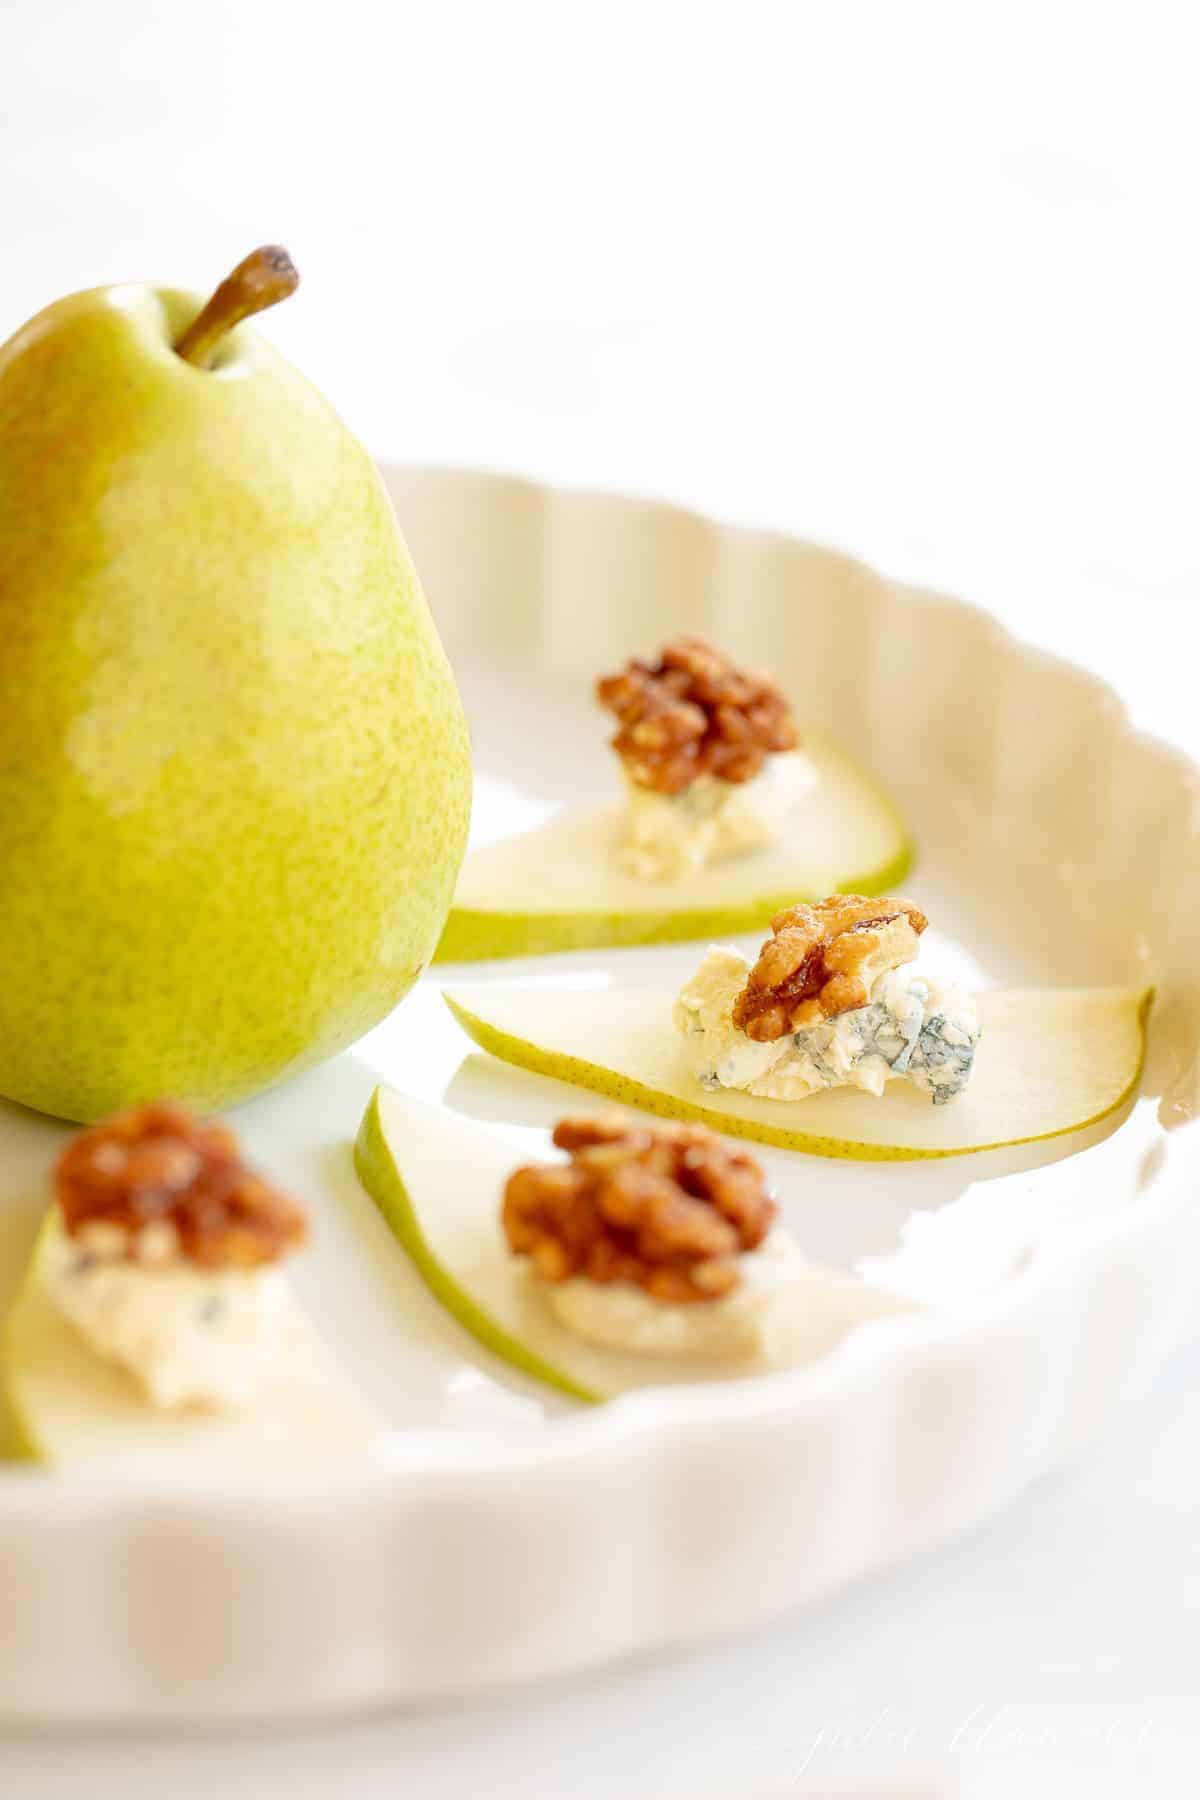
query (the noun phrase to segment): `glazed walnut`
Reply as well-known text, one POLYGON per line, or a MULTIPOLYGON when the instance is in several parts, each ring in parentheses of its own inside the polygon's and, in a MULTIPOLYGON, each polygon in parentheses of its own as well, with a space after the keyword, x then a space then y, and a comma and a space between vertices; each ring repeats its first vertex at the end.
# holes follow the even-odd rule
POLYGON ((67 1231, 85 1245, 91 1243, 111 1256, 159 1263, 180 1255, 207 1269, 246 1268, 275 1261, 306 1238, 305 1216, 298 1206, 245 1165, 233 1132, 220 1123, 198 1119, 180 1104, 161 1102, 117 1113, 74 1137, 59 1157, 55 1172, 56 1195, 67 1231))
POLYGON ((760 773, 768 754, 795 749, 800 741, 790 705, 769 677, 744 672, 704 639, 682 635, 668 642, 655 665, 634 658, 619 673, 596 681, 597 699, 617 717, 619 727, 612 741, 634 784, 667 795, 678 795, 703 774, 732 783, 744 783, 760 773))
POLYGON ((733 1010, 733 1023, 754 1041, 769 1042, 866 1004, 873 984, 880 974, 914 959, 927 919, 915 906, 905 900, 838 895, 815 904, 790 907, 772 919, 772 936, 764 945, 733 1010))
POLYGON ((776 1213, 760 1166, 747 1154, 731 1147, 702 1125, 644 1127, 615 1112, 596 1117, 574 1116, 562 1120, 553 1134, 554 1143, 571 1154, 568 1163, 520 1167, 506 1182, 501 1219, 512 1252, 529 1258, 537 1275, 552 1283, 580 1275, 599 1283, 630 1282, 661 1301, 688 1303, 714 1300, 731 1291, 739 1281, 737 1256, 762 1244, 776 1213))

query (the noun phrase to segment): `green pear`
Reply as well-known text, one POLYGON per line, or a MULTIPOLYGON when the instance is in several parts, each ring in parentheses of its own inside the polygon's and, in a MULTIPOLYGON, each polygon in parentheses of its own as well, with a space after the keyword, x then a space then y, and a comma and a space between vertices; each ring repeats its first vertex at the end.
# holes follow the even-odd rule
POLYGON ((430 1292, 474 1339, 513 1368, 577 1400, 593 1404, 642 1388, 745 1377, 769 1367, 800 1365, 827 1353, 857 1324, 914 1310, 912 1300, 834 1269, 802 1261, 790 1293, 796 1307, 778 1349, 782 1360, 765 1364, 748 1357, 723 1358, 621 1351, 587 1342, 558 1320, 523 1259, 514 1258, 501 1234, 500 1207, 504 1182, 520 1158, 503 1138, 448 1111, 381 1086, 370 1101, 356 1142, 355 1161, 359 1177, 430 1292))
POLYGON ((456 687, 382 484, 367 454, 316 390, 240 318, 290 291, 296 277, 284 252, 249 257, 202 311, 189 293, 125 285, 76 294, 49 307, 0 348, 0 1095, 79 1122, 166 1092, 208 1111, 241 1099, 354 1041, 395 1006, 435 951, 466 840, 471 780, 467 735, 456 687))
POLYGON ((785 838, 770 848, 715 863, 684 880, 651 881, 625 872, 618 863, 621 809, 570 808, 534 830, 476 849, 465 860, 436 961, 469 961, 596 947, 704 939, 762 928, 783 907, 836 892, 884 893, 900 885, 911 867, 912 848, 903 819, 872 779, 833 747, 805 738, 805 753, 817 772, 816 784, 796 803, 785 838))
POLYGON ((44 1221, 25 1279, 0 1333, 0 1455, 92 1472, 114 1467, 127 1475, 131 1467, 153 1459, 218 1472, 332 1458, 368 1450, 382 1429, 335 1368, 321 1340, 289 1290, 281 1317, 280 1379, 245 1409, 227 1413, 193 1409, 160 1411, 147 1401, 129 1374, 97 1357, 56 1305, 43 1280, 43 1270, 62 1227, 57 1208, 51 1208, 44 1221))
POLYGON ((600 1093, 619 1103, 675 1119, 696 1120, 727 1134, 819 1156, 877 1161, 943 1157, 992 1150, 1081 1130, 1113 1113, 1133 1095, 1140 1077, 1152 990, 1109 988, 985 991, 978 996, 981 1039, 970 1083, 958 1098, 940 1107, 904 1083, 893 1083, 880 1098, 848 1087, 818 1093, 793 1103, 732 1090, 703 1088, 686 1066, 673 1025, 671 993, 614 989, 580 992, 514 984, 486 985, 443 996, 466 1032, 479 1046, 508 1063, 600 1093))

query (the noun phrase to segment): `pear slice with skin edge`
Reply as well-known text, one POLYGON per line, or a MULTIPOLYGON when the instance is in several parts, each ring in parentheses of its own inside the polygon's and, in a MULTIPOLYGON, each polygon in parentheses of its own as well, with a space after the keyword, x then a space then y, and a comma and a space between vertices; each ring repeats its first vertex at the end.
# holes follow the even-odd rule
POLYGON ((512 984, 487 984, 443 996, 470 1038, 503 1061, 604 1094, 610 1100, 667 1117, 700 1121, 721 1132, 815 1155, 862 1160, 906 1160, 969 1154, 1062 1135, 1095 1123, 1121 1106, 1138 1086, 1144 1054, 1146 1022, 1154 990, 1109 988, 984 991, 978 998, 982 1034, 972 1077, 963 1095, 940 1107, 903 1081, 890 1082, 882 1098, 845 1087, 791 1102, 759 1098, 734 1089, 704 1089, 686 1066, 672 1020, 673 994, 640 990, 560 990, 512 984))
POLYGON ((801 1263, 796 1285, 797 1319, 788 1336, 788 1363, 626 1353, 591 1345, 559 1322, 526 1262, 511 1255, 500 1226, 503 1184, 522 1159, 520 1152, 494 1133, 445 1110, 381 1086, 370 1101, 354 1148, 357 1174, 430 1292, 479 1343, 516 1369, 577 1400, 595 1404, 641 1388, 747 1377, 810 1361, 832 1349, 856 1324, 915 1310, 913 1301, 833 1269, 801 1263))
POLYGON ((911 865, 911 846, 903 821, 889 799, 850 760, 832 747, 806 739, 803 748, 818 773, 816 784, 796 801, 786 838, 767 849, 719 861, 684 880, 656 881, 625 873, 618 860, 622 812, 620 806, 569 809, 534 830, 483 847, 467 855, 435 961, 470 961, 597 947, 689 940, 755 930, 788 905, 838 892, 883 893, 901 885, 911 865))
POLYGON ((279 1378, 248 1406, 229 1412, 191 1408, 166 1411, 153 1406, 128 1372, 94 1354, 72 1323, 61 1314, 43 1280, 43 1268, 63 1227, 55 1206, 42 1224, 24 1280, 0 1332, 0 1455, 71 1470, 128 1469, 135 1465, 220 1473, 243 1468, 259 1469, 364 1453, 380 1439, 382 1429, 357 1394, 340 1376, 314 1327, 289 1292, 281 1332, 279 1378))

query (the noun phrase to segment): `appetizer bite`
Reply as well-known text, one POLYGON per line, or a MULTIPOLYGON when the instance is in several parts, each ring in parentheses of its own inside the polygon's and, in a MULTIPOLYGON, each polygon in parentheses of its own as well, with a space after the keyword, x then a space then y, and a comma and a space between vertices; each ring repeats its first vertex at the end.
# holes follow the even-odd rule
POLYGON ((171 1102, 161 1102, 120 1112, 69 1140, 53 1170, 53 1202, 39 1235, 31 1266, 0 1340, 0 1373, 16 1451, 30 1457, 74 1464, 162 1450, 234 1458, 306 1456, 364 1444, 375 1426, 356 1397, 340 1383, 291 1292, 282 1263, 307 1240, 307 1219, 298 1204, 244 1162, 233 1131, 171 1102))
POLYGON ((655 663, 632 658, 620 672, 597 680, 596 698, 619 722, 611 743, 620 761, 628 796, 619 851, 621 865, 636 875, 657 881, 690 875, 712 862, 765 848, 780 840, 797 801, 818 780, 815 768, 799 748, 799 732, 788 701, 770 677, 739 670, 728 657, 701 637, 681 636, 669 641, 655 663))
POLYGON ((939 1106, 961 1095, 970 1078, 981 1033, 975 999, 960 988, 905 969, 916 957, 927 918, 907 900, 849 895, 794 906, 778 914, 753 966, 736 950, 713 947, 680 993, 673 1015, 688 1066, 706 1089, 726 1087, 785 1101, 799 1100, 828 1088, 851 1086, 880 1097, 888 1080, 905 1079, 939 1106))
POLYGON ((581 1400, 596 1401, 647 1385, 730 1378, 800 1364, 826 1352, 859 1322, 911 1309, 911 1301, 849 1275, 810 1263, 782 1225, 760 1164, 701 1125, 648 1125, 616 1112, 564 1117, 552 1131, 557 1157, 512 1168, 512 1152, 502 1139, 455 1116, 381 1088, 368 1109, 355 1150, 359 1175, 433 1295, 474 1337, 513 1366, 581 1400))
POLYGON ((568 1153, 568 1161, 521 1166, 509 1177, 504 1190, 502 1218, 507 1243, 516 1257, 527 1257, 555 1315, 570 1330, 593 1343, 654 1354, 751 1355, 764 1348, 764 1300, 768 1284, 755 1277, 799 1249, 775 1223, 778 1210, 759 1163, 700 1125, 637 1125, 620 1111, 598 1115, 572 1115, 557 1123, 552 1144, 568 1153))
POLYGON ((642 989, 563 990, 519 984, 489 984, 443 996, 470 1038, 500 1059, 666 1117, 700 1121, 726 1133, 821 1156, 887 1160, 967 1154, 1079 1131, 1116 1112, 1137 1090, 1152 990, 1133 988, 986 990, 976 996, 908 967, 927 921, 911 902, 837 896, 781 913, 755 964, 731 949, 712 949, 679 994, 642 989))
POLYGON ((588 947, 681 940, 758 928, 789 902, 841 890, 876 893, 902 879, 911 858, 905 829, 887 798, 864 773, 831 746, 801 736, 789 701, 772 675, 744 671, 726 652, 697 636, 678 636, 651 659, 635 658, 595 682, 595 696, 616 722, 611 742, 623 795, 619 805, 569 807, 535 830, 481 847, 467 856, 437 955, 439 960, 470 960, 588 947))
POLYGON ((57 1226, 48 1237, 42 1271, 47 1294, 94 1354, 125 1369, 155 1407, 237 1408, 248 1404, 277 1372, 287 1294, 281 1263, 307 1239, 307 1220, 297 1204, 245 1165, 232 1130, 219 1122, 198 1120, 180 1105, 163 1103, 126 1111, 84 1131, 69 1143, 56 1164, 57 1226))

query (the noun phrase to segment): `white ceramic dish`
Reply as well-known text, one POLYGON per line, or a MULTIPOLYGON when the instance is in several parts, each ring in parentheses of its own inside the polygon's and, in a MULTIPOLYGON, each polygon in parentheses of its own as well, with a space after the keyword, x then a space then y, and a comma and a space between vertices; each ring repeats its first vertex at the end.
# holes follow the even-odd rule
MULTIPOLYGON (((9 1468, 0 1474, 0 1716, 25 1720, 293 1715, 470 1691, 751 1625, 973 1523, 1140 1396, 1192 1318, 1198 1250, 1193 1131, 1200 1016, 1200 816, 1196 771, 1179 754, 1132 731, 1112 694, 1080 671, 1016 644, 978 610, 896 586, 836 553, 631 500, 567 494, 499 476, 394 471, 392 490, 469 702, 479 767, 477 835, 499 836, 611 781, 603 720, 588 707, 589 677, 677 628, 703 629, 777 669, 805 719, 883 773, 913 820, 922 858, 909 887, 935 921, 925 957, 979 982, 1158 983, 1143 1094, 1127 1118, 1069 1140, 937 1164, 843 1164, 765 1152, 791 1224, 814 1257, 883 1274, 933 1303, 926 1314, 869 1324, 810 1370, 706 1389, 671 1389, 576 1413, 492 1363, 425 1295, 352 1177, 349 1143, 378 1077, 493 1123, 525 1149, 568 1101, 569 1091, 488 1061, 463 1039, 438 1000, 441 968, 357 1051, 240 1111, 251 1150, 313 1205, 318 1246, 297 1275, 302 1297, 369 1398, 398 1429, 374 1463, 190 1491, 164 1474, 88 1483, 9 1468)), ((0 1107, 0 1276, 8 1282, 30 1240, 59 1127, 0 1107)), ((503 978, 658 984, 693 966, 702 945, 504 964, 503 978)))

